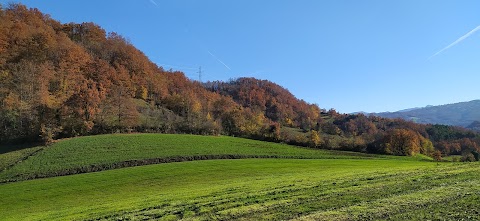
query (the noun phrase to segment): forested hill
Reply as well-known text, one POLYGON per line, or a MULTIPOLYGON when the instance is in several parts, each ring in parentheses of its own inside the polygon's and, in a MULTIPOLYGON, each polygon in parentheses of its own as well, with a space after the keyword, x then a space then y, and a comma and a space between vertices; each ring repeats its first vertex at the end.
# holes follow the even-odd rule
POLYGON ((40 142, 49 143, 58 138, 97 134, 124 132, 147 132, 231 135, 320 148, 337 149, 403 155, 422 153, 433 156, 466 153, 479 150, 477 134, 460 128, 417 124, 402 120, 395 120, 372 116, 339 114, 334 110, 325 111, 319 107, 296 98, 286 89, 270 81, 251 78, 241 78, 227 82, 199 82, 190 80, 181 72, 163 69, 152 62, 123 37, 115 33, 107 33, 95 23, 61 23, 35 9, 29 9, 19 3, 0 7, 0 143, 40 142))
MULTIPOLYGON (((295 98, 286 90, 272 83, 268 83, 271 89, 282 94, 289 94, 288 100, 279 100, 282 104, 292 106, 286 109, 274 109, 276 104, 271 104, 268 111, 254 108, 236 103, 229 94, 206 89, 203 84, 187 79, 183 73, 175 71, 167 71, 153 63, 143 54, 121 36, 115 33, 107 33, 100 27, 92 23, 73 24, 75 23, 61 24, 36 9, 27 9, 24 5, 13 4, 0 11, 0 73, 1 125, 0 140, 3 142, 28 139, 33 140, 40 138, 44 140, 90 134, 130 131, 150 131, 172 133, 217 134, 221 133, 235 135, 248 134, 258 136, 267 136, 265 130, 278 127, 276 122, 288 122, 289 126, 297 127, 307 119, 299 114, 317 116, 310 118, 308 124, 316 125, 320 108, 310 109, 308 104, 295 98), (265 117, 266 112, 270 118, 265 117)), ((242 94, 234 98, 243 99, 242 94)))
POLYGON ((467 127, 475 121, 480 121, 480 100, 473 100, 473 101, 450 104, 437 106, 430 106, 422 108, 417 108, 412 110, 406 111, 393 112, 375 113, 374 115, 391 118, 400 118, 413 121, 419 123, 439 124, 452 125, 458 126, 467 127))
POLYGON ((254 111, 263 113, 265 117, 276 122, 293 127, 299 127, 303 129, 308 129, 320 122, 320 109, 317 105, 309 104, 306 102, 298 99, 287 90, 280 86, 267 80, 260 80, 253 78, 240 78, 227 82, 215 81, 204 84, 208 90, 219 93, 222 95, 231 97, 239 104, 246 108, 250 108, 254 111))

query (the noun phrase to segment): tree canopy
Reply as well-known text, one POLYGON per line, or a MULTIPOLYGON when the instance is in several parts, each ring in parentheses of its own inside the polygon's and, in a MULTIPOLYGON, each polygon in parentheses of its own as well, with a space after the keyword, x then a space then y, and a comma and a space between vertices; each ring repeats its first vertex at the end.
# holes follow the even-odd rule
MULTIPOLYGON (((42 141, 47 143, 59 138, 95 134, 122 132, 147 132, 233 135, 321 148, 354 150, 403 155, 409 155, 417 153, 434 154, 433 146, 444 155, 479 152, 477 133, 453 126, 417 124, 399 119, 388 119, 374 116, 341 114, 332 109, 327 111, 297 98, 284 88, 270 81, 251 78, 240 78, 225 82, 217 81, 204 83, 190 80, 180 71, 166 70, 152 62, 146 56, 123 37, 115 33, 109 33, 94 23, 72 23, 62 24, 36 9, 30 9, 20 4, 12 4, 0 8, 0 143, 42 141)), ((320 96, 329 96, 326 92, 320 96)))

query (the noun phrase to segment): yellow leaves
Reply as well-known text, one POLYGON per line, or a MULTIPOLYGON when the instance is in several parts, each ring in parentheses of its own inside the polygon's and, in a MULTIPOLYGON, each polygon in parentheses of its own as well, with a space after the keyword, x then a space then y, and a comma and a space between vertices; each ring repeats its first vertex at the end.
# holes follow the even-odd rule
POLYGON ((259 125, 263 125, 265 123, 266 119, 263 113, 258 113, 254 118, 255 124, 259 125))
POLYGON ((433 155, 435 150, 431 141, 423 137, 421 137, 420 142, 421 147, 420 149, 420 153, 427 155, 433 155))
POLYGON ((241 131, 247 134, 260 134, 261 131, 264 126, 266 126, 266 119, 262 112, 257 114, 255 114, 248 116, 246 116, 246 118, 244 122, 245 123, 240 126, 241 131))
POLYGON ((321 112, 318 106, 316 105, 310 105, 310 112, 312 115, 313 120, 315 121, 319 119, 320 117, 320 112, 321 112))
POLYGON ((192 112, 195 113, 199 113, 201 112, 202 106, 200 102, 196 100, 194 100, 192 106, 192 112))
POLYGON ((285 124, 288 126, 293 127, 294 125, 294 124, 293 120, 287 117, 285 119, 285 124))
POLYGON ((0 82, 1 82, 5 80, 10 76, 8 71, 5 70, 1 70, 0 73, 0 82))
POLYGON ((310 145, 313 147, 317 147, 320 146, 323 141, 322 140, 320 136, 320 133, 314 130, 311 130, 310 133, 309 137, 310 141, 310 145))
POLYGON ((429 145, 428 140, 416 132, 408 129, 394 129, 387 134, 384 139, 385 145, 385 151, 387 154, 402 155, 413 155, 417 153, 421 152, 423 144, 426 149, 430 148, 429 145))
POLYGON ((141 87, 137 89, 136 92, 136 97, 140 99, 146 100, 148 96, 148 91, 146 87, 144 86, 139 86, 141 87))
POLYGON ((213 119, 210 113, 207 113, 206 119, 209 121, 212 121, 213 119))

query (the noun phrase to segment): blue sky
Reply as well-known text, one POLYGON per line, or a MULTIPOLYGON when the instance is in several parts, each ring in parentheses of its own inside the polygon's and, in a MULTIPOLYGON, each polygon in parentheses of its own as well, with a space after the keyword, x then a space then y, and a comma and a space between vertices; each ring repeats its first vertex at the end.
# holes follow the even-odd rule
POLYGON ((0 3, 20 2, 30 7, 35 7, 62 22, 95 22, 108 31, 115 31, 128 39, 154 62, 167 69, 182 70, 189 78, 198 80, 198 67, 202 66, 203 74, 202 80, 225 80, 245 76, 271 80, 285 87, 298 97, 326 109, 333 108, 345 113, 360 111, 374 112, 391 111, 414 107, 452 103, 480 99, 480 31, 476 32, 480 22, 480 1, 404 0, 303 0, 299 1, 273 0, 203 0, 88 0, 10 1, 0 0, 0 3))

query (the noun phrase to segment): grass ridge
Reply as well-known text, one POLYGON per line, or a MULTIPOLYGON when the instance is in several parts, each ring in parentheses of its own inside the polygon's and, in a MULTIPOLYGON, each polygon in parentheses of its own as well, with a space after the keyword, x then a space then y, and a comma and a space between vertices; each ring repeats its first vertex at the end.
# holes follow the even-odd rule
POLYGON ((0 183, 7 183, 27 180, 71 175, 94 172, 98 172, 106 170, 118 169, 130 167, 150 165, 154 164, 158 164, 180 162, 192 161, 209 160, 232 159, 301 159, 317 159, 315 158, 306 157, 298 156, 289 156, 267 155, 242 155, 226 154, 224 155, 201 155, 185 156, 181 156, 162 158, 155 158, 145 159, 131 160, 109 164, 102 164, 90 165, 81 167, 65 169, 64 171, 58 171, 54 173, 40 174, 28 174, 27 176, 23 176, 20 173, 17 177, 13 177, 13 179, 1 180, 0 183))
POLYGON ((0 183, 7 183, 25 180, 69 175, 153 164, 212 159, 237 159, 260 158, 309 159, 334 159, 347 158, 364 159, 385 158, 381 156, 360 153, 332 151, 305 148, 281 144, 250 140, 241 138, 186 135, 154 134, 117 134, 113 135, 105 135, 82 137, 63 140, 47 147, 42 147, 43 151, 39 151, 27 157, 23 157, 26 153, 15 158, 11 157, 12 162, 19 161, 0 173, 0 183), (23 159, 18 161, 19 157, 23 159))

